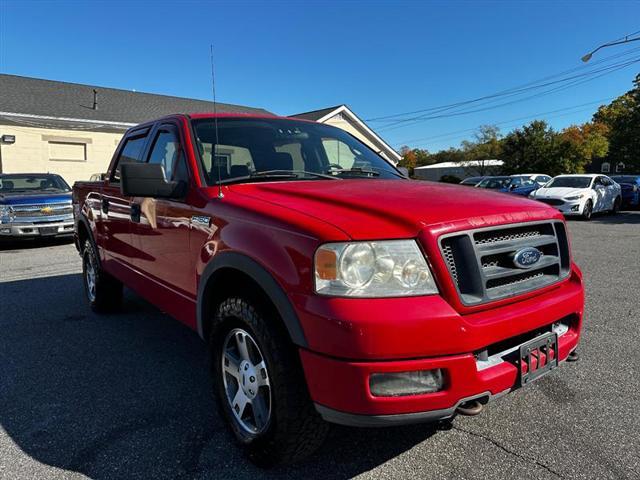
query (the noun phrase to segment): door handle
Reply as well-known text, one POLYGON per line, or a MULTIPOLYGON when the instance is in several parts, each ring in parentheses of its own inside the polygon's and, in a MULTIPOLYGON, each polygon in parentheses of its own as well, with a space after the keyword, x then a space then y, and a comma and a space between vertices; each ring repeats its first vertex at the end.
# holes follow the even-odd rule
POLYGON ((131 210, 130 217, 132 222, 138 223, 140 222, 141 214, 141 209, 140 204, 134 203, 132 203, 130 208, 131 210))
POLYGON ((101 203, 101 207, 102 211, 104 214, 108 214, 109 208, 109 200, 105 198, 103 198, 101 203))

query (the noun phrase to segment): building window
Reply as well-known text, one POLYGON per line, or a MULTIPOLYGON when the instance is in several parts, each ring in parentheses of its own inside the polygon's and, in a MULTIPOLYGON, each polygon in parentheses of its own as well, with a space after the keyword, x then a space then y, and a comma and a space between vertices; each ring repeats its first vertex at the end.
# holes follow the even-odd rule
POLYGON ((84 143, 53 141, 48 141, 49 151, 49 159, 55 161, 87 161, 86 150, 86 144, 84 143))
POLYGON ((625 168, 625 164, 622 162, 620 162, 616 164, 616 173, 620 173, 624 172, 625 168))
POLYGON ((610 171, 610 163, 608 162, 603 162, 601 165, 601 173, 609 173, 610 171))

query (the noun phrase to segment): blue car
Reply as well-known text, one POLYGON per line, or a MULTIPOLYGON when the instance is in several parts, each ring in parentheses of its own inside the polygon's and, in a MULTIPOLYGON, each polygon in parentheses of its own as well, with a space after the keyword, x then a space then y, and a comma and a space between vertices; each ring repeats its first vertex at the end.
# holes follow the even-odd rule
POLYGON ((640 173, 635 175, 619 175, 613 176, 610 178, 621 186, 622 202, 622 207, 640 207, 640 173))
POLYGON ((71 189, 64 179, 58 175, 45 173, 38 174, 28 173, 18 174, 0 174, 0 239, 14 239, 50 236, 72 236, 74 229, 71 189))
POLYGON ((532 192, 540 188, 540 184, 530 178, 530 175, 513 175, 511 176, 498 176, 486 177, 475 186, 478 188, 483 188, 525 196, 527 196, 532 192))

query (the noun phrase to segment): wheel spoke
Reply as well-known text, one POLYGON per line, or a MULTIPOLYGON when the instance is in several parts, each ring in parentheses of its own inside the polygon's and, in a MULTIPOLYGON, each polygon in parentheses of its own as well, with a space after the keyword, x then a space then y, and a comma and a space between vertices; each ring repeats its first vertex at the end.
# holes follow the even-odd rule
POLYGON ((232 407, 237 417, 241 420, 246 406, 249 402, 248 399, 242 390, 242 388, 238 388, 238 390, 232 402, 232 407))
POLYGON ((248 350, 247 345, 247 337, 243 333, 238 332, 235 336, 236 343, 241 359, 251 361, 248 350))
POLYGON ((251 401, 252 409, 254 414, 255 426, 259 430, 264 426, 267 421, 269 416, 268 407, 264 398, 264 394, 259 394, 251 401))
POLYGON ((224 371, 232 376, 238 380, 240 379, 239 371, 239 367, 240 363, 233 355, 228 352, 225 352, 224 359, 224 371))
POLYGON ((258 386, 270 386, 266 365, 264 361, 262 361, 254 366, 257 373, 257 380, 258 386))

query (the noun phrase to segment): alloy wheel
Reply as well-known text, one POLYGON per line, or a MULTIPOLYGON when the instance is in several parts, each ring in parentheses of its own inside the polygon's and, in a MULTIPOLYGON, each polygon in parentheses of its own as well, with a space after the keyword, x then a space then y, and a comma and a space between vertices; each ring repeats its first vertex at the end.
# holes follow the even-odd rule
POLYGON ((90 254, 86 254, 84 262, 85 262, 85 278, 87 295, 90 301, 94 302, 96 298, 96 269, 93 261, 90 254))
POLYGON ((225 339, 222 350, 222 372, 226 398, 233 414, 240 427, 246 432, 254 435, 263 432, 268 425, 271 415, 271 388, 267 366, 261 351, 253 337, 246 331, 238 327, 229 332, 225 339))

